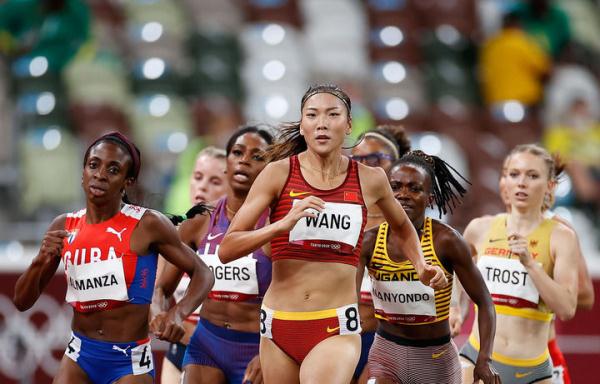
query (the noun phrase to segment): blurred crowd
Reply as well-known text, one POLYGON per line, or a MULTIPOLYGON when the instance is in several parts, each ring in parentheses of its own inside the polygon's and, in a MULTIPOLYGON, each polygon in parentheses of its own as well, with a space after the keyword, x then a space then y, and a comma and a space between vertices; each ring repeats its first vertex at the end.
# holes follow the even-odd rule
POLYGON ((502 159, 516 143, 540 142, 569 164, 557 194, 557 209, 576 225, 584 243, 596 249, 600 206, 600 1, 591 0, 151 0, 0 0, 0 187, 1 242, 11 239, 27 241, 39 238, 42 228, 17 222, 46 222, 58 212, 79 208, 83 202, 80 185, 81 152, 97 135, 115 129, 132 136, 142 149, 143 165, 136 202, 171 213, 181 213, 188 209, 190 173, 199 150, 208 145, 222 146, 233 130, 245 121, 272 124, 299 119, 299 99, 311 83, 323 80, 341 85, 352 97, 354 132, 349 147, 376 124, 401 124, 410 133, 413 147, 440 156, 460 168, 473 184, 465 202, 449 220, 461 230, 472 217, 504 210, 497 189, 502 159))

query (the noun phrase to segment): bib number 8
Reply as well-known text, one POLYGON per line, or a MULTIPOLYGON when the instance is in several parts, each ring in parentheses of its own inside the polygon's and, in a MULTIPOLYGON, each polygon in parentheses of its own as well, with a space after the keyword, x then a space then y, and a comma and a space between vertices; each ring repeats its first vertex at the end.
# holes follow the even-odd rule
POLYGON ((260 312, 260 333, 263 335, 267 332, 266 325, 267 314, 265 310, 261 309, 260 312))
POLYGON ((357 331, 359 327, 358 312, 356 307, 350 307, 345 310, 346 323, 346 327, 348 331, 353 332, 357 331))

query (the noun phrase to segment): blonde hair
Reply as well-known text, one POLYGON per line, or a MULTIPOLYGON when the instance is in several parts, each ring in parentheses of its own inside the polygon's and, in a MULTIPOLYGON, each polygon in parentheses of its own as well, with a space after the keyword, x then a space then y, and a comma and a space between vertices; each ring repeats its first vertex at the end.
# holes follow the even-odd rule
POLYGON ((202 156, 206 156, 219 160, 225 160, 226 158, 226 153, 224 149, 218 148, 214 146, 208 146, 203 149, 197 154, 196 159, 197 160, 198 159, 202 156))
POLYGON ((512 151, 508 155, 504 164, 507 166, 510 158, 514 155, 520 153, 528 153, 533 155, 542 159, 546 165, 548 169, 548 180, 555 180, 556 178, 555 170, 556 166, 554 157, 544 148, 537 144, 521 144, 514 147, 512 151))
MULTIPOLYGON (((558 154, 551 154, 544 148, 536 144, 522 144, 516 146, 507 156, 503 164, 503 174, 508 166, 508 162, 511 156, 517 153, 529 153, 542 159, 549 169, 548 180, 557 183, 565 168, 565 164, 558 154)), ((554 189, 551 189, 546 192, 542 206, 542 213, 550 209, 554 205, 555 199, 555 193, 554 189)))

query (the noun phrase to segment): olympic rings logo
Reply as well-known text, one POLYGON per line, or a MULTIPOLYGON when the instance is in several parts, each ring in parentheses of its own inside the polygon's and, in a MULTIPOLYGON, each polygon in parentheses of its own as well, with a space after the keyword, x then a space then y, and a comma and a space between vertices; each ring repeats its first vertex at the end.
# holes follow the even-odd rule
POLYGON ((39 367, 49 376, 53 378, 58 370, 62 354, 57 358, 52 354, 53 350, 63 350, 70 334, 70 323, 72 316, 72 311, 70 306, 59 302, 48 294, 42 294, 32 309, 22 313, 17 310, 7 296, 0 294, 0 318, 4 320, 0 332, 0 370, 4 376, 18 380, 32 377, 39 367), (41 316, 44 321, 38 329, 34 320, 41 316))

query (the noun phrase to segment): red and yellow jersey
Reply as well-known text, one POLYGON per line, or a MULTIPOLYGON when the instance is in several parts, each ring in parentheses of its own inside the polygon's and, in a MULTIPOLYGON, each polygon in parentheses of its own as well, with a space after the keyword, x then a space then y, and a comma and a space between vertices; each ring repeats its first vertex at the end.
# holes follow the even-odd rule
POLYGON ((272 260, 289 259, 298 259, 308 261, 331 262, 348 264, 358 266, 359 257, 367 211, 363 199, 358 172, 358 165, 354 160, 349 161, 346 179, 341 185, 334 189, 328 190, 323 190, 312 187, 303 177, 297 156, 291 156, 290 161, 290 170, 288 178, 279 198, 271 214, 271 223, 282 219, 291 209, 295 202, 311 195, 319 197, 325 201, 325 209, 314 218, 308 217, 300 219, 292 230, 276 237, 271 241, 272 251, 272 260))

